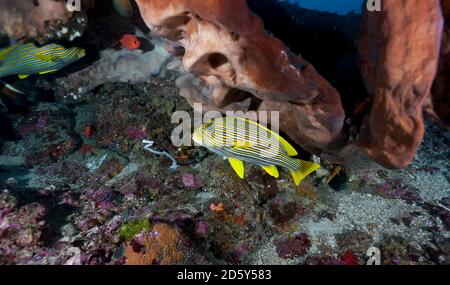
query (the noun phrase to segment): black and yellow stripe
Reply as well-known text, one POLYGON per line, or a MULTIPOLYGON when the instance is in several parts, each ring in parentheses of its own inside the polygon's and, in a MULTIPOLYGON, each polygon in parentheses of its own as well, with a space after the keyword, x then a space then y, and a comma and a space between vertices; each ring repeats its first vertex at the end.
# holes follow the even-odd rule
POLYGON ((231 158, 230 162, 239 176, 243 177, 243 169, 240 169, 243 161, 252 163, 262 167, 273 176, 278 177, 278 173, 276 166, 282 167, 291 171, 297 185, 305 177, 321 166, 310 162, 304 161, 293 158, 297 153, 295 149, 285 140, 280 136, 267 128, 248 119, 237 117, 226 117, 212 120, 194 132, 194 141, 198 142, 220 156, 231 158))

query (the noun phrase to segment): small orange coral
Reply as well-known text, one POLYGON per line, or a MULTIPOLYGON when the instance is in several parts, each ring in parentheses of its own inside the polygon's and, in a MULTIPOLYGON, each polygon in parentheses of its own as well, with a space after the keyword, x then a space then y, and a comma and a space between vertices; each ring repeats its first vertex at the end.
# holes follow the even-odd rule
POLYGON ((186 253, 181 243, 180 234, 179 230, 166 224, 155 224, 150 233, 145 233, 140 242, 132 241, 127 245, 125 252, 126 264, 131 265, 149 265, 154 264, 167 265, 178 264, 183 260, 186 255, 186 253))
POLYGON ((210 206, 211 211, 215 212, 216 213, 223 212, 224 210, 223 203, 220 203, 216 205, 213 202, 210 206))

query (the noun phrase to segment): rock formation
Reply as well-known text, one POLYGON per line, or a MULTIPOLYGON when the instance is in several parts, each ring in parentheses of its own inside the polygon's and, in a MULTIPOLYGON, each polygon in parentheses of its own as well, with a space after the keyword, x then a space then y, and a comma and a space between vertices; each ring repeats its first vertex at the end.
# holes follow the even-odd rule
MULTIPOLYGON (((143 19, 153 32, 183 46, 186 50, 183 60, 184 68, 195 76, 185 76, 178 81, 183 96, 192 104, 198 102, 206 104, 208 110, 247 110, 253 106, 251 100, 257 97, 258 103, 255 109, 261 111, 280 111, 282 118, 280 128, 296 142, 314 153, 336 149, 342 146, 344 114, 339 93, 304 59, 295 55, 279 40, 265 32, 262 21, 250 11, 245 0, 232 1, 212 0, 205 1, 185 0, 137 0, 143 19)), ((363 16, 358 42, 361 74, 372 103, 371 109, 363 123, 358 144, 369 156, 382 165, 389 168, 404 168, 411 162, 424 135, 424 108, 436 118, 442 125, 449 124, 448 69, 449 65, 448 26, 443 30, 443 18, 440 0, 421 1, 417 0, 384 0, 381 12, 366 12, 363 16), (430 94, 439 64, 439 71, 433 90, 433 98, 430 94), (442 34, 442 50, 440 55, 442 34)), ((443 12, 448 19, 450 1, 442 0, 443 12)))
POLYGON ((365 82, 367 89, 373 98, 373 104, 370 114, 365 120, 361 136, 361 144, 364 150, 376 161, 384 166, 391 168, 400 168, 405 167, 411 162, 424 135, 424 125, 423 110, 424 104, 430 95, 430 90, 435 77, 438 63, 443 21, 439 0, 422 1, 418 0, 384 0, 382 12, 367 12, 362 25, 359 43, 359 49, 361 56, 361 74, 365 82))

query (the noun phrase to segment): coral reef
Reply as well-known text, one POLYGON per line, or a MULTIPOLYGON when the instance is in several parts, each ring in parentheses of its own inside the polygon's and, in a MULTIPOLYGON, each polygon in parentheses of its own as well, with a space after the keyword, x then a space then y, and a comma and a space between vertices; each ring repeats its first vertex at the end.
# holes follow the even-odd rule
POLYGON ((363 264, 367 261, 366 250, 372 246, 380 247, 384 264, 449 264, 448 240, 449 224, 448 162, 450 137, 428 123, 426 136, 412 165, 404 170, 386 171, 364 157, 352 156, 344 162, 345 186, 336 191, 327 182, 333 173, 334 166, 325 164, 323 171, 306 179, 298 189, 290 181, 288 172, 280 171, 281 179, 274 179, 256 167, 249 166, 247 180, 239 180, 225 162, 215 155, 206 155, 196 148, 175 148, 170 144, 171 114, 173 109, 190 111, 188 103, 178 96, 174 75, 163 78, 153 78, 148 82, 136 84, 105 84, 64 107, 61 103, 49 102, 36 104, 24 115, 17 114, 12 117, 14 131, 20 134, 26 125, 31 128, 26 138, 2 143, 0 158, 0 263, 5 264, 317 264, 363 264), (179 160, 181 166, 175 171, 170 170, 171 160, 144 151, 140 140, 143 131, 160 148, 166 150, 179 160), (63 142, 54 134, 61 132, 78 141, 74 149, 60 156, 54 156, 50 150, 57 145, 46 141, 63 142), (42 154, 40 161, 27 159, 35 150, 42 154))
MULTIPOLYGON (((285 1, 261 0, 237 1, 139 0, 144 18, 154 34, 148 33, 137 12, 130 20, 114 13, 110 1, 82 1, 89 18, 86 33, 72 44, 86 48, 88 56, 80 65, 52 74, 36 76, 13 82, 17 78, 2 78, 24 92, 22 98, 9 92, 1 97, 8 110, 0 113, 0 264, 116 265, 129 264, 293 264, 322 264, 347 265, 366 264, 370 247, 380 248, 381 264, 450 264, 450 135, 421 115, 423 108, 442 124, 446 126, 448 23, 444 25, 443 42, 439 42, 441 19, 438 1, 385 0, 390 11, 365 15, 359 38, 363 84, 356 62, 358 50, 355 46, 358 14, 340 15, 296 8, 285 1), (226 161, 200 147, 174 146, 171 140, 173 111, 182 111, 194 116, 190 103, 206 102, 205 110, 282 110, 282 127, 293 140, 321 156, 310 156, 323 167, 295 187, 287 171, 280 169, 280 179, 275 179, 258 167, 248 165, 245 180, 238 179, 226 161), (140 50, 129 51, 113 45, 123 34, 135 34, 143 44, 140 50), (303 58, 293 53, 304 55, 330 83, 326 82, 303 58), (277 39, 263 29, 262 22, 248 8, 264 19, 265 28, 281 39, 277 39), (403 169, 387 170, 372 159, 383 165, 403 169), (361 146, 369 152, 371 158, 361 153, 361 146), (281 40, 292 48, 291 53, 281 40), (431 89, 436 69, 437 77, 431 89)), ((19 37, 39 38, 48 31, 36 30, 34 34, 23 33, 19 37)), ((448 19, 449 1, 442 0, 443 18, 448 19)))

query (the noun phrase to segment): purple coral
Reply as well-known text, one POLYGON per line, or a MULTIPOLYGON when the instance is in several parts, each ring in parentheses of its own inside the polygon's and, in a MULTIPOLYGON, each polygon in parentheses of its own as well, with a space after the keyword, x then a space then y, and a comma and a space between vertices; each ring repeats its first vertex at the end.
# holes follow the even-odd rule
POLYGON ((191 188, 199 188, 203 186, 203 181, 201 178, 195 177, 195 175, 191 173, 184 173, 182 177, 182 179, 184 186, 191 188))
POLYGON ((130 137, 138 140, 142 140, 148 137, 145 131, 139 129, 135 127, 130 127, 127 131, 127 135, 130 137))
POLYGON ((36 129, 43 129, 45 128, 47 124, 47 120, 46 117, 42 116, 40 116, 35 126, 36 129))
POLYGON ((199 236, 203 236, 204 237, 208 235, 210 228, 209 224, 208 222, 204 220, 200 220, 196 225, 196 232, 199 236))
POLYGON ((241 243, 232 253, 231 256, 230 261, 235 264, 239 264, 240 263, 242 258, 250 252, 250 248, 249 244, 245 243, 241 243))
POLYGON ((110 188, 102 186, 97 190, 93 190, 91 189, 87 191, 88 195, 96 204, 100 204, 103 202, 107 202, 111 200, 112 198, 112 193, 110 188))
POLYGON ((397 180, 390 181, 380 186, 376 191, 381 194, 385 197, 389 199, 403 199, 406 203, 411 204, 420 203, 422 199, 420 198, 419 190, 413 187, 407 185, 403 185, 400 180, 396 179, 397 180))
POLYGON ((308 251, 311 245, 311 242, 306 234, 302 233, 303 234, 299 234, 292 238, 282 238, 277 241, 276 242, 277 253, 279 257, 286 259, 296 258, 305 255, 308 251))
POLYGON ((139 173, 136 177, 136 182, 137 182, 139 186, 144 187, 157 188, 159 185, 159 181, 153 177, 145 174, 143 173, 139 173))

